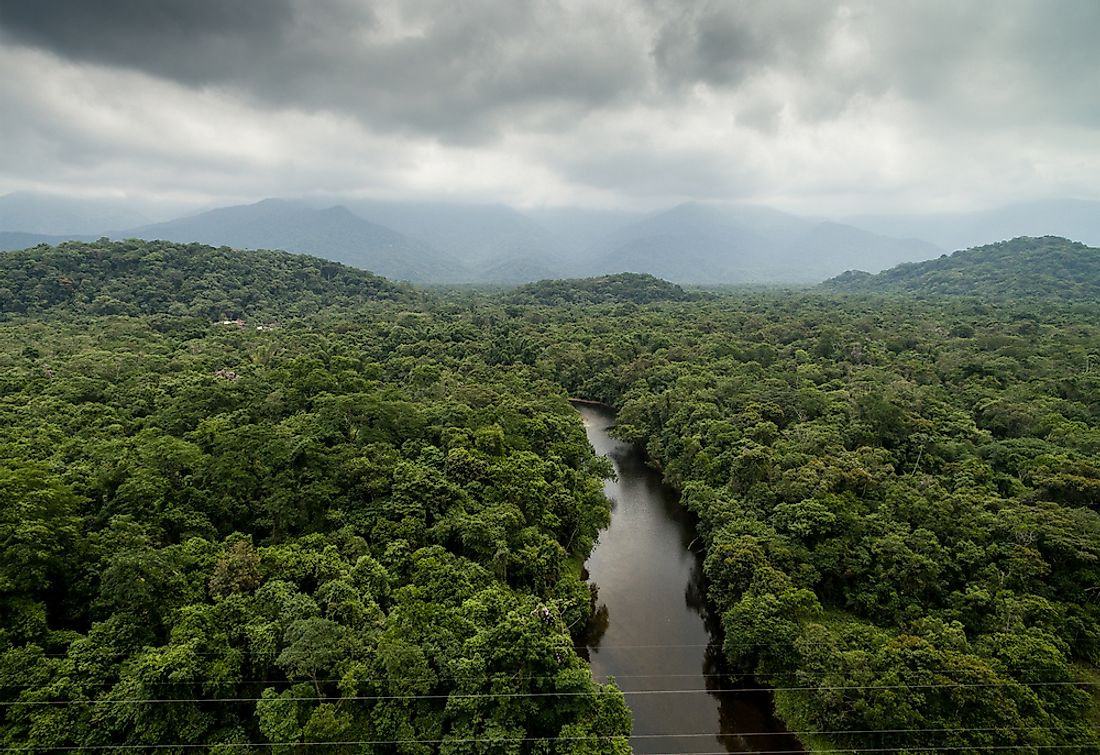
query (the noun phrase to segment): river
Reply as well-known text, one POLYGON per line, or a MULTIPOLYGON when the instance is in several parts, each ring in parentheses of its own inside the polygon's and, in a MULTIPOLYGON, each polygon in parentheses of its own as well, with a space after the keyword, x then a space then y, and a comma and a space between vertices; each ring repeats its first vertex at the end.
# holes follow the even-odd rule
POLYGON ((765 693, 742 691, 722 672, 720 627, 706 607, 701 548, 691 517, 679 504, 675 491, 662 484, 659 474, 646 465, 640 449, 609 437, 607 430, 614 420, 614 413, 603 407, 578 404, 590 442, 597 453, 611 458, 618 477, 605 483, 605 491, 612 504, 611 524, 601 535, 586 565, 590 581, 597 589, 597 606, 585 640, 594 678, 602 682, 612 677, 625 694, 634 722, 631 743, 636 753, 800 752, 803 748, 773 715, 770 696, 765 693))

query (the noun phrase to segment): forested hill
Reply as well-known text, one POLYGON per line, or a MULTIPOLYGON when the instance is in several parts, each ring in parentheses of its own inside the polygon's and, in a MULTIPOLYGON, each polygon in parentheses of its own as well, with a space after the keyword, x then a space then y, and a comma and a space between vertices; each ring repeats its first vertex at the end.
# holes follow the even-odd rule
POLYGON ((521 286, 514 292, 512 299, 514 303, 555 305, 566 304, 593 304, 623 302, 645 304, 660 301, 686 301, 701 298, 696 294, 688 293, 680 286, 647 274, 629 273, 621 273, 582 279, 546 280, 521 286))
POLYGON ((857 271, 849 271, 821 285, 834 290, 949 295, 972 295, 994 298, 1013 299, 1043 297, 1082 300, 1094 300, 1100 297, 1100 250, 1053 235, 1039 238, 1025 237, 960 251, 927 262, 903 264, 875 275, 857 271))
POLYGON ((0 313, 39 313, 50 310, 65 310, 85 314, 142 314, 165 313, 212 318, 302 315, 333 305, 352 306, 379 299, 397 299, 413 296, 409 289, 372 274, 323 259, 283 252, 251 251, 158 241, 111 241, 103 239, 93 243, 68 242, 55 247, 41 246, 0 255, 0 313))
POLYGON ((563 389, 501 349, 504 339, 430 308, 438 301, 341 264, 296 255, 164 242, 103 242, 37 248, 0 255, 0 724, 0 750, 183 752, 551 752, 550 746, 473 748, 471 742, 593 742, 584 752, 622 755, 631 723, 623 696, 613 685, 597 684, 574 646, 593 602, 579 569, 609 515, 601 481, 607 466, 595 458, 563 389), (258 322, 287 317, 280 330, 210 326, 210 319, 243 316, 258 322))

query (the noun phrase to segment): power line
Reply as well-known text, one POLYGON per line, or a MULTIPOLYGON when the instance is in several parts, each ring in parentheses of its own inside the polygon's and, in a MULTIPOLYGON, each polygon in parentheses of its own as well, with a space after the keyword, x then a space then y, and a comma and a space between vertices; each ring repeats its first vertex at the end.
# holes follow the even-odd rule
MULTIPOLYGON (((667 733, 619 735, 594 734, 569 736, 563 735, 544 737, 513 737, 493 738, 481 737, 469 738, 419 739, 413 738, 382 740, 366 740, 357 743, 364 744, 405 744, 412 743, 429 744, 452 743, 507 742, 606 740, 622 736, 633 739, 758 737, 790 735, 795 736, 808 736, 872 734, 876 735, 887 734, 972 733, 1016 732, 1027 731, 1033 733, 1049 732, 1053 729, 1038 727, 965 727, 957 728, 864 729, 811 730, 801 731, 761 731, 717 733, 709 732, 667 733)), ((101 745, 95 747, 139 747, 145 745, 101 745)), ((196 745, 175 745, 182 746, 200 746, 196 745)), ((174 745, 159 745, 165 747, 174 745)))
MULTIPOLYGON (((545 675, 525 676, 518 672, 500 671, 478 676, 461 676, 440 674, 432 677, 391 676, 383 677, 352 677, 353 681, 377 683, 400 681, 405 682, 476 681, 481 680, 488 684, 507 677, 530 682, 555 680, 559 675, 545 675)), ((626 679, 705 678, 732 678, 743 676, 755 678, 798 677, 800 672, 770 672, 741 674, 731 671, 725 672, 671 673, 649 674, 608 674, 599 676, 593 675, 593 681, 603 684, 626 679)), ((349 679, 343 678, 296 680, 282 679, 239 679, 219 682, 205 677, 188 677, 170 681, 146 681, 131 678, 127 679, 141 686, 165 686, 212 683, 218 686, 224 686, 241 684, 290 685, 305 683, 341 683, 349 679)), ((969 670, 955 668, 927 668, 911 669, 915 673, 930 673, 945 674, 969 670)), ((122 682, 121 678, 116 681, 92 682, 77 682, 79 687, 105 687, 114 686, 122 682)), ((1049 666, 1015 667, 1010 671, 1053 671, 1049 666)), ((41 683, 2 684, 7 688, 32 688, 45 686, 41 683)))
MULTIPOLYGON (((811 647, 845 647, 841 640, 799 638, 791 641, 777 640, 768 642, 756 641, 751 642, 715 640, 703 643, 651 643, 606 645, 598 641, 593 644, 582 644, 570 643, 561 647, 598 652, 602 650, 645 649, 677 649, 710 648, 721 650, 727 645, 740 649, 790 647, 795 645, 811 647)), ((201 657, 223 657, 230 654, 251 655, 259 652, 247 647, 231 647, 222 652, 206 651, 190 651, 189 655, 201 657)), ((64 652, 39 652, 33 654, 40 657, 64 658, 69 656, 69 651, 64 652)), ((173 649, 170 644, 151 648, 155 651, 173 649)))
MULTIPOLYGON (((549 742, 556 741, 604 741, 622 737, 637 740, 673 738, 718 738, 774 736, 786 734, 799 736, 820 735, 844 735, 868 733, 979 733, 1017 731, 1045 732, 1049 729, 1026 727, 995 727, 991 728, 972 728, 944 729, 926 728, 886 730, 826 730, 783 732, 761 732, 638 734, 626 735, 594 734, 569 736, 563 735, 540 737, 458 737, 431 739, 408 738, 309 743, 302 744, 360 744, 383 745, 410 744, 445 744, 549 742)), ((211 744, 188 744, 181 743, 154 745, 88 745, 87 749, 97 749, 155 747, 207 747, 211 744)), ((242 746, 276 746, 297 744, 292 742, 275 742, 271 743, 215 743, 242 746)), ((49 747, 29 745, 24 748, 49 747)), ((76 745, 67 749, 77 749, 76 745)), ((21 749, 13 747, 7 750, 21 749)))
MULTIPOLYGON (((616 739, 627 739, 627 735, 587 735, 573 736, 506 738, 393 739, 389 740, 349 740, 314 742, 283 741, 279 742, 229 742, 198 744, 183 743, 161 744, 130 744, 67 746, 39 745, 0 748, 4 752, 22 752, 44 749, 55 751, 159 749, 180 748, 185 749, 208 748, 212 746, 263 748, 286 747, 421 744, 501 744, 535 742, 576 741, 610 741, 616 739)), ((1060 750, 1094 745, 1088 741, 1075 744, 1050 745, 1032 744, 998 745, 929 746, 917 742, 922 752, 954 752, 966 750, 1000 751, 1025 749, 1060 750)), ((735 737, 775 735, 776 731, 763 733, 679 735, 633 735, 629 739, 657 739, 682 736, 735 737)), ((814 750, 814 753, 864 753, 897 752, 898 744, 891 747, 853 748, 826 750, 814 750)), ((801 750, 757 750, 758 755, 793 755, 807 751, 801 750)), ((729 750, 708 752, 694 752, 690 755, 729 755, 729 750)), ((658 755, 685 755, 681 752, 655 754, 658 755)), ((811 735, 819 732, 804 732, 811 735)))
MULTIPOLYGON (((703 643, 649 644, 624 644, 607 646, 603 645, 569 644, 561 647, 570 647, 576 650, 631 649, 698 648, 721 647, 721 643, 715 642, 703 643)), ((222 657, 229 654, 236 654, 249 655, 257 652, 249 648, 227 648, 225 652, 201 651, 190 651, 190 655, 202 657, 222 657)), ((64 658, 69 656, 69 652, 54 652, 50 653, 36 653, 37 656, 64 658)), ((782 643, 753 643, 748 646, 778 646, 782 643)), ((169 649, 170 645, 153 648, 153 650, 169 649)))
MULTIPOLYGON (((984 689, 1010 686, 1013 682, 988 682, 984 683, 944 683, 877 685, 830 685, 775 687, 753 687, 713 689, 619 690, 624 696, 698 694, 726 694, 789 691, 831 691, 945 689, 984 689)), ((309 701, 330 702, 398 700, 437 700, 519 698, 575 697, 601 694, 602 690, 581 691, 511 692, 489 693, 448 693, 405 695, 368 695, 337 697, 324 696, 306 697, 281 697, 277 699, 288 701, 309 701)), ((57 701, 1 701, 0 706, 98 705, 121 704, 235 703, 263 701, 262 697, 244 697, 240 698, 160 698, 57 701)), ((1061 682, 1014 682, 1029 687, 1083 687, 1100 686, 1100 682, 1059 681, 1061 682)))

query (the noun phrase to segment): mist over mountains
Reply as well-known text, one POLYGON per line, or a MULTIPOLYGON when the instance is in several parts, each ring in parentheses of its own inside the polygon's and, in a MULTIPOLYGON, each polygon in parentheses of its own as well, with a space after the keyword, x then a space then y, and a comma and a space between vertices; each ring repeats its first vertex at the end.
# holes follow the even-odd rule
POLYGON ((342 206, 315 209, 301 203, 268 198, 255 204, 222 208, 184 218, 125 231, 120 236, 229 246, 244 249, 274 249, 311 254, 376 273, 392 279, 432 283, 452 282, 467 277, 463 265, 427 244, 366 220, 342 206))
POLYGON ((862 215, 845 218, 845 222, 879 233, 895 236, 918 237, 949 250, 962 249, 1023 236, 1040 237, 1051 235, 1071 238, 1092 246, 1100 245, 1100 203, 1073 199, 1060 199, 1019 203, 997 208, 965 213, 942 213, 899 215, 862 215))
POLYGON ((32 192, 13 192, 0 197, 0 232, 6 231, 42 235, 93 235, 111 229, 129 228, 152 223, 155 218, 128 203, 109 199, 96 200, 64 197, 32 192))
POLYGON ((19 192, 0 197, 0 249, 18 249, 36 244, 101 237, 154 239, 313 254, 395 279, 421 283, 522 283, 541 279, 601 275, 620 272, 648 273, 678 283, 741 284, 813 284, 852 269, 875 273, 902 263, 933 259, 948 251, 1019 236, 1058 234, 1093 244, 1100 243, 1100 203, 1071 200, 1053 200, 979 212, 944 215, 864 215, 841 220, 797 215, 753 205, 687 203, 654 213, 575 208, 519 210, 505 205, 351 199, 325 201, 267 199, 253 204, 229 206, 149 224, 147 215, 121 201, 62 198, 19 192))

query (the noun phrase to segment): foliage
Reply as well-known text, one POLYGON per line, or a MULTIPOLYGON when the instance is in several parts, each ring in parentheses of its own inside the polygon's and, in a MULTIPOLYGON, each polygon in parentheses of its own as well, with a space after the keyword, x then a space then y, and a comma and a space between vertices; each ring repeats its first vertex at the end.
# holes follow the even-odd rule
POLYGON ((920 295, 958 295, 1010 301, 1031 298, 1095 301, 1100 297, 1100 250, 1059 237, 1047 236, 1042 238, 1022 237, 986 246, 968 249, 925 262, 903 264, 875 275, 852 271, 827 281, 823 286, 834 290, 872 292, 901 292, 920 295))
POLYGON ((591 605, 570 564, 583 559, 608 516, 597 463, 565 395, 524 366, 489 366, 465 337, 441 318, 432 324, 395 306, 381 317, 289 321, 273 331, 220 326, 164 328, 162 319, 112 316, 12 320, 0 327, 0 674, 0 743, 49 749, 178 744, 231 747, 234 743, 425 740, 447 751, 549 752, 561 735, 596 752, 622 752, 630 724, 621 693, 595 683, 573 646, 591 605))
POLYGON ((1099 664, 1100 505, 1094 435, 1100 426, 1099 307, 1050 301, 998 305, 946 299, 930 300, 741 291, 714 301, 623 311, 612 305, 580 311, 543 307, 523 313, 541 348, 537 364, 576 395, 616 404, 620 436, 642 443, 699 520, 711 603, 724 621, 726 654, 733 667, 785 691, 777 695, 777 710, 795 730, 829 732, 813 742, 824 749, 869 748, 918 753, 934 746, 967 750, 993 746, 1039 751, 1050 746, 1091 753, 1098 747, 1087 688, 1078 688, 1079 670, 1099 664))
POLYGON ((380 277, 320 258, 265 251, 249 251, 161 241, 111 241, 103 239, 93 243, 67 242, 54 247, 40 246, 23 251, 0 254, 0 313, 30 314, 51 311, 97 315, 143 315, 162 313, 210 319, 248 317, 286 317, 311 313, 333 305, 350 307, 374 301, 411 299, 411 292, 380 277))
POLYGON ((661 301, 686 301, 702 298, 699 294, 688 293, 680 286, 647 274, 622 273, 591 278, 563 280, 545 280, 520 286, 508 297, 514 303, 559 305, 564 304, 595 304, 631 302, 637 304, 646 304, 661 301))
MULTIPOLYGON (((711 604, 725 627, 725 654, 735 669, 777 687, 777 712, 824 749, 1096 752, 1095 699, 1085 692, 1100 660, 1100 356, 1100 307, 1089 301, 935 299, 808 293, 731 292, 698 300, 642 302, 600 292, 559 294, 575 282, 521 293, 439 292, 419 299, 385 287, 366 304, 346 287, 312 294, 271 284, 261 309, 289 313, 275 331, 215 326, 199 291, 180 284, 172 254, 162 270, 99 281, 146 315, 93 314, 87 297, 48 294, 59 252, 40 250, 15 257, 0 282, 32 311, 0 323, 0 543, 0 685, 3 744, 56 748, 175 742, 225 747, 244 742, 310 743, 409 740, 410 751, 622 752, 630 725, 621 693, 595 684, 571 646, 591 607, 575 569, 609 516, 594 458, 566 394, 619 405, 618 433, 643 444, 699 520, 711 604)), ((205 264, 256 261, 212 249, 205 264)))

